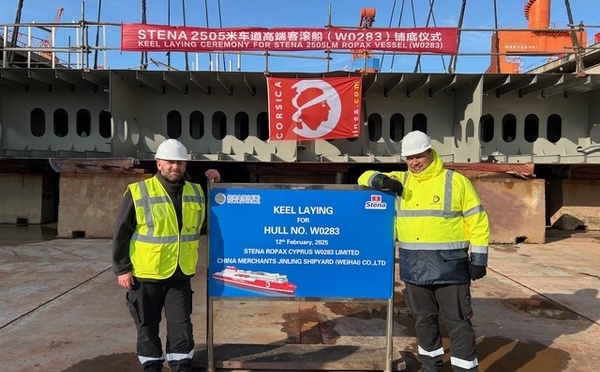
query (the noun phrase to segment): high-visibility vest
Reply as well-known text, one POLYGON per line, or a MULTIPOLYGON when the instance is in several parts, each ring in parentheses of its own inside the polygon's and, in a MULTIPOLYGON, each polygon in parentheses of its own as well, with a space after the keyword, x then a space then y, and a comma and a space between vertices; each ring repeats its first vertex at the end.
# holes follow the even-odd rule
POLYGON ((470 260, 474 265, 487 266, 490 230, 488 217, 482 206, 481 202, 470 181, 465 177, 452 171, 443 169, 443 161, 433 149, 434 159, 428 168, 419 174, 397 171, 382 173, 368 170, 359 177, 359 184, 375 188, 381 188, 380 183, 384 176, 395 178, 402 182, 404 189, 401 196, 396 201, 396 226, 395 230, 400 249, 401 279, 414 284, 429 284, 460 283, 469 281, 468 264, 470 260))
POLYGON ((166 279, 173 275, 178 265, 184 274, 193 275, 196 269, 201 228, 205 217, 205 199, 201 186, 195 183, 185 182, 182 197, 182 226, 180 230, 173 202, 164 188, 155 176, 146 180, 128 185, 133 199, 136 214, 137 226, 130 242, 129 253, 133 268, 132 273, 134 277, 152 279, 166 279))

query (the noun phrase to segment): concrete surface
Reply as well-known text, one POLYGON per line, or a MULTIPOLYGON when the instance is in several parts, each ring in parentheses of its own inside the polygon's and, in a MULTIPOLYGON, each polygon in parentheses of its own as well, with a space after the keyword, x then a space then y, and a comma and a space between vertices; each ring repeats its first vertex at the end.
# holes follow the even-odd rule
POLYGON ((145 174, 101 173, 86 174, 65 172, 60 174, 60 200, 58 212, 58 221, 57 228, 59 238, 111 238, 117 212, 128 184, 146 179, 152 175, 145 174))
POLYGON ((55 201, 52 192, 52 188, 49 184, 49 180, 43 173, 30 173, 20 172, 18 173, 4 173, 0 174, 0 189, 3 191, 0 195, 0 223, 17 224, 19 220, 24 220, 31 224, 39 224, 54 220, 55 201))
MULTIPOLYGON (((0 350, 4 351, 0 371, 140 371, 135 352, 135 329, 125 307, 124 290, 118 286, 110 268, 110 241, 106 239, 56 239, 56 230, 43 226, 0 225, 0 350)), ((491 245, 488 276, 473 284, 474 325, 477 333, 480 370, 498 372, 514 371, 527 372, 549 371, 590 372, 598 370, 600 343, 600 232, 563 233, 550 230, 544 244, 491 245)), ((238 300, 213 300, 214 316, 215 366, 218 371, 265 370, 377 370, 384 364, 386 306, 382 303, 302 301, 238 300)), ((402 283, 397 280, 394 317, 394 369, 416 372, 421 368, 415 354, 416 345, 412 318, 407 312, 401 295, 402 283)), ((196 370, 206 370, 206 317, 205 270, 202 262, 193 283, 195 294, 193 320, 197 347, 196 370)))

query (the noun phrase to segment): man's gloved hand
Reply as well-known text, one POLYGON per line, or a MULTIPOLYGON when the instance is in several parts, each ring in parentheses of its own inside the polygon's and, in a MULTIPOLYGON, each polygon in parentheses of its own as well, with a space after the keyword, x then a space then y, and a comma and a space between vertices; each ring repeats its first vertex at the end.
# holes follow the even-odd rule
POLYGON ((382 187, 387 189, 390 191, 394 192, 398 195, 402 195, 403 187, 400 181, 388 177, 383 179, 382 183, 382 187))
POLYGON ((478 266, 471 264, 470 265, 470 276, 472 280, 477 280, 482 278, 486 275, 487 271, 485 266, 478 266))

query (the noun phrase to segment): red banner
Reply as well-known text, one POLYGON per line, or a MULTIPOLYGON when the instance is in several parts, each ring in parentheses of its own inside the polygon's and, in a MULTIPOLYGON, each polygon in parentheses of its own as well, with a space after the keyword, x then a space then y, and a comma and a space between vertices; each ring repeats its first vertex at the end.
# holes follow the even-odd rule
POLYGON ((300 79, 267 77, 269 117, 270 140, 306 140, 348 138, 357 138, 360 133, 362 86, 362 77, 343 77, 312 79, 300 79))
POLYGON ((352 29, 330 28, 325 29, 307 28, 214 28, 181 27, 145 24, 122 24, 121 41, 121 51, 181 51, 185 52, 240 51, 292 51, 315 50, 364 50, 423 53, 456 54, 458 42, 458 29, 442 27, 426 28, 352 29))

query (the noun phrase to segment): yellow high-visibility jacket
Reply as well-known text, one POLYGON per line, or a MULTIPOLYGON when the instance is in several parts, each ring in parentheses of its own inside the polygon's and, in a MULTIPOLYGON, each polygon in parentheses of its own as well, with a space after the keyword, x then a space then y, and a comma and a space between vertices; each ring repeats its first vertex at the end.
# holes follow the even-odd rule
POLYGON ((387 176, 401 181, 404 187, 401 197, 396 200, 395 232, 400 246, 400 275, 402 280, 416 285, 462 283, 470 282, 469 263, 479 266, 487 266, 488 249, 490 230, 488 217, 474 188, 469 180, 461 174, 443 168, 443 163, 436 151, 432 149, 435 159, 424 171, 418 174, 396 171, 385 173, 367 171, 359 177, 358 184, 380 190, 382 180, 387 176))
POLYGON ((174 273, 178 264, 185 275, 194 275, 196 269, 201 228, 205 218, 205 200, 203 191, 200 185, 194 183, 186 182, 183 188, 182 201, 182 226, 179 230, 175 209, 169 196, 156 177, 152 177, 146 180, 128 185, 136 211, 137 226, 129 244, 129 253, 133 268, 132 273, 134 277, 152 279, 167 279, 174 273))

